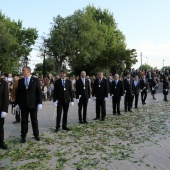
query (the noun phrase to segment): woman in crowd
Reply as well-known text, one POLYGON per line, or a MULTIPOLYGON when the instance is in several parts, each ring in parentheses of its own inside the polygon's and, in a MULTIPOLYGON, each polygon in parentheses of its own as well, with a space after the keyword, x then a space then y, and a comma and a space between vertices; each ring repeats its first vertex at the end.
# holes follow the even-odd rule
POLYGON ((15 124, 20 122, 20 110, 15 110, 14 107, 15 109, 15 104, 16 92, 18 85, 18 80, 20 79, 19 76, 15 76, 14 79, 13 88, 12 88, 10 100, 12 105, 12 114, 14 111, 15 117, 15 121, 13 123, 15 124))

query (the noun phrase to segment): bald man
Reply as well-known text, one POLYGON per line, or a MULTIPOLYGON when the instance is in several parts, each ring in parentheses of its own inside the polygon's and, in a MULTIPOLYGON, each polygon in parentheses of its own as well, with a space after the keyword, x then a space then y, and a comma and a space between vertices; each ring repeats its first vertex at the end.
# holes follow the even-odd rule
POLYGON ((80 78, 76 81, 76 100, 78 104, 78 114, 79 122, 80 124, 84 123, 88 123, 87 120, 87 110, 88 100, 90 100, 90 84, 88 79, 86 79, 86 73, 87 72, 83 71, 82 70, 80 78), (82 115, 82 107, 83 109, 83 118, 82 115))

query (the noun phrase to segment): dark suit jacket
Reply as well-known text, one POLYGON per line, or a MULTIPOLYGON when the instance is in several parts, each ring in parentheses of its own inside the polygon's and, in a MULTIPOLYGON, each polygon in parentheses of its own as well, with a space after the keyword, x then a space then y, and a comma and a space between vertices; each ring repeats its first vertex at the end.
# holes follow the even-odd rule
POLYGON ((149 85, 148 81, 149 80, 145 79, 145 83, 143 79, 141 79, 140 82, 140 89, 143 90, 145 86, 147 91, 149 87, 149 85))
POLYGON ((89 99, 90 97, 90 87, 89 80, 85 79, 85 88, 84 90, 84 85, 81 78, 79 78, 76 82, 76 99, 79 99, 79 95, 80 95, 86 99, 89 99))
POLYGON ((132 94, 132 80, 130 78, 130 84, 126 78, 124 81, 124 92, 126 89, 126 94, 132 94))
POLYGON ((99 81, 97 78, 94 82, 92 96, 94 96, 98 99, 103 99, 103 101, 106 96, 108 99, 108 91, 109 93, 108 83, 107 79, 102 79, 101 83, 100 84, 100 88, 99 85, 99 81))
POLYGON ((53 101, 54 103, 57 99, 57 101, 61 101, 61 102, 65 101, 65 103, 69 103, 70 101, 73 102, 73 96, 72 85, 70 80, 66 79, 65 84, 65 89, 67 90, 64 90, 64 88, 62 84, 61 78, 57 80, 56 79, 54 86, 53 101))
POLYGON ((151 85, 150 83, 151 87, 150 86, 151 91, 153 87, 154 88, 156 89, 154 90, 158 89, 154 87, 156 87, 156 86, 158 82, 156 80, 155 82, 153 78, 151 81, 151 85))
POLYGON ((167 89, 168 90, 169 88, 169 81, 164 80, 163 83, 163 93, 164 95, 168 95, 168 91, 167 91, 164 90, 167 89))
POLYGON ((8 112, 9 97, 8 83, 1 78, 0 79, 0 114, 2 111, 7 112, 8 112))
POLYGON ((28 89, 26 89, 25 84, 25 80, 24 78, 19 80, 18 83, 18 87, 16 93, 16 102, 22 110, 23 109, 24 109, 28 107, 29 108, 37 108, 38 103, 39 104, 42 104, 42 93, 39 80, 36 78, 31 76, 31 78, 29 84, 28 89))
POLYGON ((123 82, 119 80, 118 81, 117 85, 116 86, 116 81, 114 81, 112 82, 111 91, 110 95, 115 95, 113 96, 119 97, 123 96, 123 82))
POLYGON ((135 86, 134 81, 133 79, 132 88, 132 92, 133 94, 137 94, 138 96, 140 89, 140 81, 138 79, 138 83, 137 86, 135 86))

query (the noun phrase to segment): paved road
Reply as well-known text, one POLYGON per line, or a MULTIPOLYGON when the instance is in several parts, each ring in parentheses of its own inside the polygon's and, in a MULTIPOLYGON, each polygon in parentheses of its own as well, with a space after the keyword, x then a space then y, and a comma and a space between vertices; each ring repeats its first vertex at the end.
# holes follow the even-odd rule
MULTIPOLYGON (((170 136, 166 136, 166 139, 161 140, 160 143, 161 147, 157 145, 150 147, 147 146, 142 149, 135 151, 135 155, 139 157, 144 154, 149 155, 146 159, 145 161, 148 162, 148 166, 140 166, 140 167, 135 164, 130 163, 127 161, 119 161, 114 160, 107 168, 110 169, 131 170, 139 170, 137 169, 144 170, 156 169, 165 170, 169 170, 170 164, 170 159, 169 161, 170 153, 170 136), (155 166, 156 168, 153 167, 155 166)), ((40 133, 44 133, 47 129, 46 130, 46 126, 51 126, 55 128, 55 120, 53 120, 54 114, 54 109, 53 102, 51 101, 47 101, 43 102, 43 109, 39 111, 38 116, 40 133)), ((5 121, 5 139, 6 139, 11 136, 18 137, 20 137, 20 123, 16 124, 13 124, 14 119, 14 115, 13 115, 9 113, 8 114, 5 121)), ((75 101, 74 107, 70 106, 68 116, 68 125, 71 124, 78 124, 78 112, 77 114, 78 108, 76 103, 75 101)), ((95 117, 95 103, 94 101, 90 101, 88 105, 88 113, 87 117, 89 122, 93 121, 95 117)), ((156 95, 157 101, 163 102, 162 88, 162 85, 160 82, 158 92, 156 95)), ((110 98, 109 98, 106 105, 107 115, 112 115, 112 103, 110 98)), ((156 101, 152 99, 152 96, 148 92, 148 96, 146 101, 148 106, 154 102, 156 101)), ((27 140, 28 138, 28 140, 32 138, 32 132, 31 123, 29 123, 29 130, 27 140)), ((121 104, 121 111, 124 112, 123 101, 122 99, 121 104)), ((4 166, 8 163, 3 161, 1 166, 4 166)), ((139 101, 139 107, 142 107, 141 101, 140 99, 139 101)), ((67 169, 71 169, 69 168, 64 168, 67 169)), ((10 107, 9 110, 10 112, 10 107)))

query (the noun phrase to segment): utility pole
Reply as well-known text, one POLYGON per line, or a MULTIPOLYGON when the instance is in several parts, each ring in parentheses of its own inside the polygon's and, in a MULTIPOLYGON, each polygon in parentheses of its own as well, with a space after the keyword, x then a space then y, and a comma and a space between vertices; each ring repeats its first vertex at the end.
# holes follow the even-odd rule
POLYGON ((142 70, 142 51, 141 53, 141 72, 142 70))

